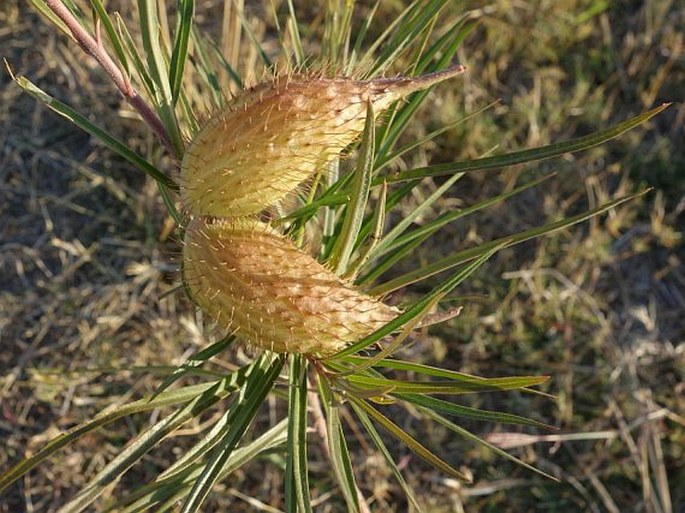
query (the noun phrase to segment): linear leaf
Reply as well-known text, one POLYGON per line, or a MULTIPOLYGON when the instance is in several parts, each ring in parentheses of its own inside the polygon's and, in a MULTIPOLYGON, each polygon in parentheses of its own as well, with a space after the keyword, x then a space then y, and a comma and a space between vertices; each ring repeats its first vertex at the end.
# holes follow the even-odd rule
MULTIPOLYGON (((134 513, 146 511, 164 501, 176 502, 182 498, 202 472, 202 464, 196 463, 182 471, 164 477, 160 476, 152 483, 142 486, 131 494, 105 509, 106 512, 113 511, 120 513, 134 513)), ((264 452, 271 450, 285 443, 287 438, 287 419, 284 419, 273 427, 248 444, 235 450, 228 459, 225 466, 222 470, 219 480, 223 479, 264 452)), ((168 511, 165 507, 158 511, 168 511)))
POLYGON ((188 513, 200 510, 202 504, 214 485, 220 477, 221 473, 234 449, 251 423, 266 396, 272 388, 274 381, 278 376, 284 362, 283 358, 264 353, 252 366, 240 394, 236 401, 232 403, 230 409, 235 411, 235 419, 227 426, 220 442, 213 451, 201 474, 196 480, 181 509, 181 513, 188 513))
MULTIPOLYGON (((414 69, 414 73, 422 73, 439 70, 452 65, 457 51, 464 39, 477 24, 465 25, 460 21, 428 50, 414 69), (430 61, 437 54, 441 54, 435 62, 430 61)), ((391 112, 388 125, 379 130, 382 143, 379 144, 378 161, 382 163, 396 142, 409 125, 410 120, 429 95, 430 88, 410 95, 403 103, 398 104, 399 109, 391 112)))
POLYGON ((117 56, 127 75, 130 73, 125 49, 122 41, 115 29, 109 15, 100 0, 89 0, 91 5, 96 12, 106 31, 115 53, 117 56))
POLYGON ((382 295, 422 280, 475 258, 494 247, 511 246, 535 238, 561 230, 583 221, 642 195, 649 191, 644 191, 639 193, 614 200, 589 211, 539 227, 534 228, 492 241, 454 254, 439 260, 433 263, 372 288, 369 292, 372 295, 382 295))
POLYGON ((377 431, 366 413, 353 402, 350 403, 360 421, 381 454, 384 458, 391 472, 403 490, 409 501, 414 507, 417 512, 421 510, 413 490, 405 480, 387 448, 382 438, 377 431))
POLYGON ((396 173, 385 178, 389 182, 398 182, 433 176, 440 176, 460 172, 498 168, 551 158, 566 154, 591 148, 617 137, 629 130, 643 123, 666 109, 671 103, 665 103, 660 106, 607 129, 579 138, 531 149, 513 152, 503 155, 494 156, 454 163, 434 165, 396 173))
MULTIPOLYGON (((370 225, 373 229, 370 240, 365 246, 360 249, 357 259, 350 265, 343 278, 347 280, 354 281, 360 269, 362 269, 370 259, 370 255, 374 250, 381 238, 384 231, 386 218, 385 211, 387 196, 387 183, 382 183, 380 190, 379 195, 370 225)), ((367 238, 360 235, 359 239, 363 240, 367 238)))
POLYGON ((56 14, 49 8, 44 0, 30 0, 30 1, 34 8, 42 15, 47 18, 50 23, 59 29, 71 39, 76 42, 76 40, 72 32, 56 14))
POLYGON ((287 455, 285 482, 285 497, 286 511, 293 512, 312 513, 311 499, 309 493, 307 455, 307 439, 306 435, 307 421, 307 388, 306 361, 303 356, 292 354, 289 361, 290 365, 289 412, 288 417, 289 421, 288 432, 287 455))
POLYGON ((548 429, 556 429, 556 428, 538 421, 510 413, 484 410, 476 408, 460 405, 437 398, 418 394, 394 394, 398 399, 445 414, 452 415, 473 420, 511 424, 522 425, 526 425, 548 429))
POLYGON ((375 118, 372 103, 368 101, 366 115, 366 120, 352 186, 353 193, 345 211, 342 227, 333 247, 329 261, 331 268, 336 270, 337 274, 344 274, 347 269, 365 214, 369 194, 373 168, 375 132, 375 118))
POLYGON ((399 237, 410 227, 412 223, 422 215, 455 184, 458 180, 464 176, 464 173, 459 173, 452 176, 441 185, 415 208, 403 217, 401 221, 382 238, 370 256, 370 259, 374 259, 378 255, 382 254, 399 237))
POLYGON ((350 396, 350 401, 357 406, 385 428, 390 434, 408 447, 413 452, 433 466, 445 473, 461 481, 470 482, 470 480, 467 476, 455 469, 439 457, 425 447, 385 416, 366 402, 350 396))
POLYGON ((465 429, 457 425, 428 408, 419 407, 419 409, 425 413, 431 418, 457 434, 473 442, 494 452, 498 455, 511 461, 546 478, 559 482, 557 478, 545 472, 530 465, 501 449, 477 436, 465 429))
POLYGON ((169 387, 169 386, 182 377, 188 374, 188 372, 201 366, 209 359, 227 348, 236 338, 229 335, 194 354, 190 357, 180 366, 175 369, 160 385, 154 394, 154 398, 169 387))
POLYGON ((356 484, 348 447, 345 438, 340 419, 339 404, 335 399, 332 392, 324 380, 319 379, 318 383, 326 418, 329 453, 336 477, 344 495, 349 511, 358 513, 360 510, 356 484))
POLYGON ((300 67, 305 61, 305 57, 299 30, 295 9, 291 0, 287 0, 289 12, 288 26, 294 46, 297 67, 300 67))
POLYGON ((403 51, 412 43, 417 39, 420 34, 430 26, 439 13, 447 4, 448 0, 433 0, 425 4, 422 2, 413 14, 412 18, 402 22, 399 26, 397 31, 375 61, 371 68, 371 73, 376 74, 386 70, 403 51))
POLYGON ((94 502, 109 486, 113 484, 132 466, 164 438, 192 418, 196 418, 217 402, 230 394, 236 386, 240 385, 239 379, 244 376, 244 372, 239 371, 221 381, 216 387, 205 392, 182 408, 162 419, 141 433, 101 470, 96 475, 89 483, 80 489, 79 493, 60 509, 60 513, 77 513, 82 511, 94 502))
POLYGON ((244 83, 240 75, 236 69, 229 63, 221 50, 218 43, 214 40, 211 37, 207 36, 207 40, 212 47, 214 51, 215 55, 218 60, 220 65, 224 68, 231 80, 235 83, 239 90, 245 88, 244 83))
POLYGON ((498 100, 478 109, 471 113, 438 129, 437 129, 423 137, 405 145, 386 156, 377 159, 375 165, 375 169, 379 170, 408 152, 412 150, 423 146, 437 137, 450 130, 481 114, 491 108, 500 103, 498 100))
MULTIPOLYGON (((555 175, 549 174, 507 192, 487 199, 464 209, 444 213, 434 220, 398 237, 389 243, 381 250, 376 250, 375 258, 388 254, 386 258, 382 259, 377 265, 357 282, 358 285, 373 282, 400 260, 409 255, 437 231, 444 226, 456 220, 506 200, 528 189, 536 186, 555 175)), ((454 176, 463 176, 461 173, 454 176)))
POLYGON ((148 71, 138 50, 137 46, 120 14, 115 12, 114 17, 116 21, 118 34, 120 39, 123 43, 126 51, 131 59, 138 76, 142 83, 149 98, 154 98, 155 85, 153 80, 148 71))
POLYGON ((0 475, 0 492, 16 480, 61 449, 88 433, 123 417, 134 414, 176 404, 187 402, 195 399, 212 388, 219 388, 218 381, 185 387, 175 390, 163 392, 154 398, 150 395, 134 402, 124 405, 111 408, 97 415, 91 420, 81 424, 57 436, 44 447, 30 457, 22 460, 0 475))
POLYGON ((385 345, 382 350, 373 356, 366 359, 361 363, 341 373, 341 375, 349 375, 361 372, 372 367, 377 363, 393 354, 410 335, 412 331, 416 328, 430 310, 434 308, 446 294, 442 293, 437 295, 430 300, 416 316, 404 325, 401 333, 396 336, 391 343, 385 345))
POLYGON ((20 76, 15 78, 15 82, 26 92, 55 112, 69 120, 77 126, 100 140, 108 147, 160 183, 174 191, 178 190, 178 185, 142 157, 133 151, 124 143, 92 123, 85 117, 67 105, 46 93, 24 77, 20 76))
POLYGON ((392 387, 391 394, 460 394, 512 390, 524 388, 542 383, 549 378, 545 376, 539 377, 520 377, 492 378, 481 381, 436 381, 430 382, 404 381, 385 378, 378 378, 370 376, 352 375, 347 377, 347 381, 360 388, 368 388, 373 390, 385 387, 392 387))
POLYGON ((194 53, 198 59, 191 59, 191 63, 198 71, 200 76, 208 86, 215 106, 218 107, 224 105, 224 94, 221 87, 218 75, 216 71, 211 64, 208 51, 206 47, 207 42, 211 43, 208 36, 202 37, 198 28, 194 25, 191 30, 191 39, 193 43, 194 53))
POLYGON ((172 104, 176 104, 178 98, 182 87, 183 73, 187 57, 188 45, 189 36, 193 25, 194 9, 194 0, 179 0, 178 5, 177 20, 173 47, 169 71, 169 82, 171 86, 172 104))
POLYGON ((153 0, 138 0, 141 36, 147 57, 147 69, 154 83, 154 98, 160 118, 168 134, 177 157, 183 156, 184 145, 174 107, 173 97, 167 69, 167 56, 162 47, 157 3, 153 0))
POLYGON ((363 339, 331 356, 329 359, 339 359, 346 356, 351 355, 367 347, 400 328, 406 323, 413 319, 423 311, 427 304, 431 303, 435 297, 447 295, 450 292, 503 246, 502 245, 491 248, 486 254, 480 256, 476 261, 460 270, 442 284, 433 289, 431 292, 415 303, 403 313, 396 318, 363 339))
MULTIPOLYGON (((420 375, 448 379, 465 383, 471 383, 475 385, 498 386, 505 383, 509 385, 513 384, 512 380, 522 380, 522 382, 529 382, 527 386, 539 384, 548 380, 550 376, 527 376, 496 378, 486 378, 438 367, 430 366, 402 360, 392 359, 384 359, 374 364, 374 367, 405 371, 415 373, 420 375)), ((345 358, 346 362, 357 365, 364 362, 369 357, 351 356, 345 358)))

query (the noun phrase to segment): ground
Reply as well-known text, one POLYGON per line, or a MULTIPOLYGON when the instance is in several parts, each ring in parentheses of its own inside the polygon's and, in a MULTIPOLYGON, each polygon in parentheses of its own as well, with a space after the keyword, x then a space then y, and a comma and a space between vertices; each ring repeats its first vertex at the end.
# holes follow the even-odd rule
MULTIPOLYGON (((426 467, 400 446, 393 449, 428 511, 604 511, 685 512, 685 250, 682 234, 685 223, 685 58, 683 52, 685 8, 667 0, 617 3, 583 0, 499 2, 466 2, 481 25, 466 42, 460 55, 469 72, 459 84, 439 87, 410 136, 417 136, 500 97, 501 104, 447 134, 412 159, 437 162, 549 143, 603 128, 666 101, 674 102, 666 112, 641 128, 603 146, 572 157, 518 169, 471 176, 431 213, 474 203, 545 170, 556 169, 559 175, 516 199, 447 229, 403 268, 413 268, 469 243, 487 240, 583 210, 608 199, 653 187, 648 194, 584 225, 503 252, 460 291, 463 314, 447 324, 423 331, 406 353, 416 359, 486 376, 548 373, 552 378, 544 390, 557 398, 531 395, 483 396, 473 403, 531 416, 560 428, 552 433, 476 424, 468 426, 561 480, 557 484, 466 444, 417 417, 404 415, 404 428, 419 434, 451 462, 474 475, 474 485, 459 484, 426 467)), ((0 469, 40 447, 53 436, 109 405, 153 390, 163 373, 208 342, 197 326, 195 310, 179 288, 177 243, 154 184, 98 143, 21 92, 3 69, 0 73, 0 423, 0 469)), ((18 0, 5 0, 0 8, 0 53, 13 68, 156 160, 149 135, 98 69, 78 48, 18 0)), ((152 417, 148 416, 102 428, 59 454, 0 497, 0 512, 53 511, 152 417)), ((281 458, 275 454, 236 474, 212 497, 211 508, 252 511, 282 502, 281 458)), ((355 464, 375 512, 403 510, 401 494, 377 457, 351 432, 355 464)), ((313 495, 321 499, 316 511, 341 511, 326 462, 312 464, 313 495)), ((171 458, 174 448, 164 446, 123 484, 148 479, 171 458)), ((277 412, 270 403, 257 423, 267 427, 277 412)), ((240 350, 218 360, 227 367, 244 356, 240 350)))

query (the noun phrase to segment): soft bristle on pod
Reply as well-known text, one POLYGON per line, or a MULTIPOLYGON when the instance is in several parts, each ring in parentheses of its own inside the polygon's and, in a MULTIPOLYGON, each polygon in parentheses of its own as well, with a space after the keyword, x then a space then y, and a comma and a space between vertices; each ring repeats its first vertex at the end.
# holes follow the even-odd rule
POLYGON ((234 330, 245 342, 273 351, 305 354, 317 357, 329 356, 378 329, 398 315, 398 310, 360 292, 258 219, 263 210, 277 203, 330 162, 363 132, 368 103, 372 103, 376 113, 409 94, 461 73, 464 69, 460 66, 421 77, 360 81, 340 78, 282 77, 245 91, 232 100, 227 109, 212 118, 193 138, 181 166, 181 198, 191 220, 186 230, 183 254, 183 279, 192 298, 219 327, 234 330))
POLYGON ((292 242, 257 220, 247 219, 211 221, 196 217, 186 229, 183 271, 184 280, 197 304, 219 325, 230 327, 243 339, 260 347, 278 352, 302 353, 320 357, 328 356, 376 330, 397 316, 398 310, 363 294, 346 283, 310 256, 296 248, 292 242))

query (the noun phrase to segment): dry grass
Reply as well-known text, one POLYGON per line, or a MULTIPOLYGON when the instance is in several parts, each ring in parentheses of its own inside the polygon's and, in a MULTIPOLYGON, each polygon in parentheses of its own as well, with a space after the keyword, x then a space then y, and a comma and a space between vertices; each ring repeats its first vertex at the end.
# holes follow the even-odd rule
MULTIPOLYGON (((508 149, 554 141, 631 116, 661 101, 679 101, 649 127, 580 156, 543 165, 560 170, 559 178, 472 221, 448 229, 411 266, 475 240, 487 239, 574 212, 610 197, 655 185, 657 191, 589 225, 503 253, 462 292, 475 294, 460 317, 424 335, 410 349, 412 356, 483 375, 547 373, 554 377, 547 391, 559 396, 557 403, 537 396, 486 397, 487 406, 528 414, 560 427, 559 433, 513 433, 503 426, 490 435, 526 460, 561 478, 562 484, 544 481, 515 466, 452 440, 443 431, 407 415, 404 428, 420 430, 443 456, 476 474, 476 485, 465 487, 428 470, 400 446, 395 451, 429 511, 604 511, 685 512, 685 315, 685 253, 682 237, 685 203, 684 103, 685 69, 682 43, 685 9, 667 0, 648 1, 591 15, 592 1, 501 2, 470 2, 484 25, 467 44, 462 56, 471 71, 458 101, 444 87, 424 114, 424 131, 500 96, 504 103, 414 158, 436 161, 481 154, 496 145, 508 149)), ((0 284, 0 440, 0 468, 39 447, 51 436, 113 403, 153 389, 157 378, 143 367, 175 364, 207 342, 196 327, 193 310, 177 287, 176 245, 154 185, 83 134, 21 94, 5 74, 0 74, 0 284)), ((0 48, 15 70, 94 118, 137 148, 150 148, 150 141, 108 82, 80 52, 17 0, 5 0, 0 8, 0 48)), ((154 417, 118 423, 81 441, 0 498, 0 512, 51 511, 103 464, 103 459, 154 417)), ((277 506, 282 503, 281 456, 274 455, 236 475, 214 498, 210 508, 252 511, 262 508, 251 498, 277 506)), ((407 506, 378 458, 364 451, 364 440, 352 437, 357 468, 376 511, 401 511, 407 506)), ((522 170, 471 177, 440 208, 464 205, 511 186, 522 170)), ((341 511, 326 463, 311 465, 314 494, 322 499, 316 511, 341 511)), ((173 455, 167 446, 129 479, 144 480, 173 455)), ((266 427, 276 412, 272 403, 258 422, 266 427)), ((227 366, 242 355, 231 353, 217 364, 227 366)))

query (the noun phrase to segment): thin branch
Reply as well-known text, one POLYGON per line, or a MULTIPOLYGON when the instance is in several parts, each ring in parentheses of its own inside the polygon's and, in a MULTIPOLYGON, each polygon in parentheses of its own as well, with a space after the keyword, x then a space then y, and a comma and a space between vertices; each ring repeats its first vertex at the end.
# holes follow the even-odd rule
POLYGON ((64 5, 61 0, 45 0, 48 7, 69 29, 80 47, 97 61, 132 107, 138 112, 143 119, 153 130, 169 153, 178 157, 177 153, 174 149, 166 129, 154 110, 138 93, 133 87, 127 77, 123 74, 99 40, 91 36, 88 32, 64 5))

